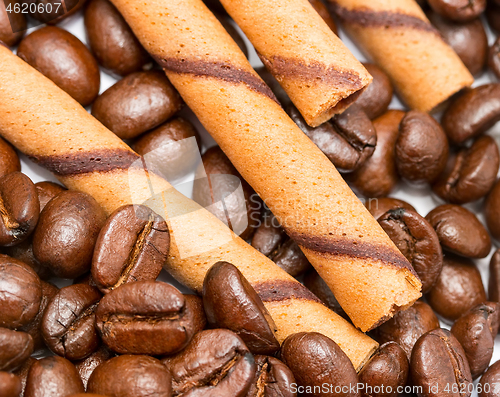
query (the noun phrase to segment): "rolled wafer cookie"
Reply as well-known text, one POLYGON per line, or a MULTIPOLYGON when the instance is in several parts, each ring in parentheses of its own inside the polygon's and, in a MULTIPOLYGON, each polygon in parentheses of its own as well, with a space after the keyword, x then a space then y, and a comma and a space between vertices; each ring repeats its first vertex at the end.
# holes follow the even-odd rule
POLYGON ((277 325, 277 337, 280 342, 293 332, 317 331, 335 340, 359 370, 379 345, 325 306, 307 289, 266 257, 244 242, 208 211, 175 190, 163 179, 144 170, 141 159, 126 144, 89 114, 74 100, 49 80, 12 53, 9 49, 0 46, 0 134, 37 163, 55 174, 68 188, 89 193, 109 212, 125 204, 145 202, 166 219, 171 233, 171 246, 166 269, 179 281, 196 291, 201 292, 206 271, 215 263, 222 260, 230 262, 237 266, 257 291, 277 325))
POLYGON ((112 0, 149 53, 162 65, 168 77, 241 174, 259 194, 325 281, 355 325, 364 331, 371 329, 392 316, 397 310, 408 307, 420 296, 421 283, 412 267, 349 188, 332 164, 295 124, 276 101, 269 89, 254 71, 243 54, 201 0, 153 0, 136 6, 127 0, 112 0))
POLYGON ((440 34, 431 24, 415 0, 328 0, 347 32, 368 56, 390 76, 399 94, 409 107, 427 112, 431 111, 461 89, 470 86, 474 81, 473 77, 455 52, 443 39, 440 34))
POLYGON ((372 78, 363 66, 353 55, 314 9, 308 0, 289 0, 285 1, 267 0, 221 0, 222 4, 254 45, 263 63, 282 86, 307 123, 314 127, 328 120, 335 114, 341 113, 357 98, 356 94, 371 82, 372 78))

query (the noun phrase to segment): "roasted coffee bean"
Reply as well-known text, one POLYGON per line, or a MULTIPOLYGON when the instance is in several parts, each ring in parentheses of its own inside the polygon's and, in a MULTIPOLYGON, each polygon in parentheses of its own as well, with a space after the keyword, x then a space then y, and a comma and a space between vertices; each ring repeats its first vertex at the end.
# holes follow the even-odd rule
POLYGON ((282 360, 291 370, 295 377, 298 384, 313 392, 307 392, 307 395, 314 396, 359 396, 358 392, 353 393, 349 391, 352 385, 358 384, 358 378, 355 370, 350 360, 335 342, 329 338, 321 334, 314 332, 300 332, 287 337, 281 347, 280 355, 282 360), (328 384, 332 391, 338 388, 336 392, 329 393, 315 392, 314 388, 321 387, 322 384, 328 384), (337 392, 340 388, 341 392, 337 392))
POLYGON ((13 372, 20 380, 21 382, 22 391, 21 396, 24 396, 24 393, 28 374, 31 367, 38 360, 32 357, 29 357, 18 369, 13 372))
POLYGON ((195 335, 186 349, 174 356, 167 357, 162 360, 172 375, 172 382, 173 396, 182 395, 210 397, 230 396, 235 397, 245 397, 252 383, 257 368, 253 356, 248 350, 241 338, 231 331, 223 329, 201 331, 195 335))
POLYGON ((166 121, 182 108, 182 101, 178 93, 162 71, 153 71, 132 73, 116 83, 100 95, 96 100, 92 108, 92 115, 122 139, 131 139, 161 124, 166 121))
POLYGON ((243 339, 246 345, 252 353, 270 355, 279 350, 279 344, 275 337, 276 327, 270 315, 259 296, 240 271, 233 265, 227 262, 218 262, 210 268, 205 277, 203 285, 203 303, 209 326, 213 328, 227 328, 234 332, 243 339))
POLYGON ((79 360, 85 358, 93 352, 99 347, 100 341, 95 328, 95 311, 101 295, 97 288, 83 284, 77 284, 61 288, 49 303, 45 311, 42 322, 42 334, 47 347, 57 354, 71 360, 79 360))
POLYGON ((88 381, 95 368, 102 364, 110 359, 115 356, 107 347, 101 346, 100 348, 84 359, 74 363, 77 370, 83 383, 85 388, 87 388, 88 381))
POLYGON ((465 65, 469 70, 471 74, 476 75, 483 71, 487 60, 488 48, 488 42, 486 33, 483 25, 480 19, 474 19, 468 22, 462 23, 453 22, 445 18, 434 12, 431 12, 427 15, 431 22, 439 31, 444 39, 452 48, 457 54, 465 65))
POLYGON ((465 208, 457 205, 449 204, 445 204, 437 207, 427 214, 426 219, 436 231, 439 240, 444 250, 463 256, 471 258, 483 258, 487 256, 491 249, 491 241, 488 233, 485 228, 474 214, 465 208))
POLYGON ((490 192, 487 197, 484 204, 484 214, 486 219, 486 223, 491 234, 494 238, 500 240, 500 179, 495 184, 490 192))
POLYGON ((371 157, 354 172, 346 175, 346 180, 365 197, 378 197, 387 196, 393 189, 396 185, 399 179, 395 163, 395 146, 399 131, 399 125, 406 112, 398 110, 389 110, 384 114, 372 121, 377 134, 377 144, 371 157))
POLYGON ((290 369, 281 361, 273 357, 258 355, 254 357, 257 368, 254 378, 246 397, 296 397, 297 393, 292 392, 292 386, 295 382, 295 379, 290 369))
POLYGON ((14 46, 21 40, 27 28, 27 23, 25 14, 22 13, 8 12, 6 7, 14 8, 18 1, 13 0, 8 0, 1 3, 0 6, 0 41, 4 42, 8 46, 14 46))
POLYGON ((147 281, 138 281, 133 283, 123 284, 103 297, 96 311, 96 326, 105 344, 112 350, 121 354, 140 354, 159 355, 176 353, 188 344, 197 328, 192 311, 186 303, 184 296, 174 287, 163 282, 147 281))
POLYGON ((186 310, 189 320, 192 324, 192 329, 191 334, 194 335, 199 332, 205 329, 207 323, 207 319, 206 315, 204 311, 203 301, 201 297, 191 294, 184 294, 184 298, 186 303, 186 310))
POLYGON ((499 32, 500 30, 500 5, 498 5, 493 1, 488 1, 487 8, 485 14, 487 20, 489 25, 494 31, 499 32))
POLYGON ((48 181, 42 181, 44 182, 39 182, 35 184, 36 189, 39 200, 40 206, 40 212, 44 209, 46 205, 49 201, 60 193, 67 190, 66 188, 56 183, 48 181))
POLYGON ((359 375, 359 382, 365 385, 361 392, 362 397, 398 397, 398 388, 404 388, 407 381, 409 370, 409 365, 407 356, 403 349, 395 342, 387 342, 381 346, 372 358, 363 368, 359 375))
MULTIPOLYGON (((372 83, 365 88, 355 101, 356 106, 360 107, 366 114, 372 120, 380 116, 385 113, 392 99, 393 93, 393 86, 387 74, 374 64, 368 63, 364 63, 363 65, 373 78, 372 83)), ((376 127, 377 133, 377 138, 378 140, 378 131, 376 127)), ((377 139, 377 146, 380 144, 377 139)))
POLYGON ((370 199, 365 202, 365 206, 375 219, 377 219, 388 211, 393 210, 400 208, 416 212, 416 210, 413 206, 406 202, 402 200, 394 198, 388 197, 384 197, 376 199, 370 199))
POLYGON ((338 302, 333 293, 326 283, 319 275, 313 267, 304 275, 304 285, 329 308, 338 314, 347 319, 348 317, 338 302))
POLYGON ((91 269, 92 277, 98 287, 104 294, 126 283, 145 280, 155 280, 158 276, 167 260, 170 244, 170 239, 168 227, 164 219, 145 206, 139 205, 126 205, 117 209, 109 216, 100 232, 95 246, 91 269))
POLYGON ((497 327, 499 315, 500 303, 489 302, 488 304, 481 304, 474 307, 465 313, 456 321, 451 329, 451 333, 457 338, 463 348, 470 367, 472 378, 476 379, 485 371, 492 357, 496 332, 493 333, 491 327, 492 317, 496 317, 497 327))
POLYGON ((152 61, 148 54, 136 37, 129 26, 119 12, 112 3, 107 0, 91 0, 86 8, 84 15, 84 21, 89 45, 99 64, 113 73, 121 76, 125 76, 131 73, 139 71, 152 61))
POLYGON ((82 8, 86 1, 87 0, 32 0, 31 3, 35 3, 36 7, 29 7, 29 11, 31 16, 41 22, 51 25, 56 24, 73 14, 77 11, 82 8), (33 9, 36 12, 32 12, 33 9))
POLYGON ((220 148, 216 146, 209 149, 202 155, 202 162, 197 171, 199 177, 195 181, 193 188, 193 199, 199 204, 207 209, 229 227, 244 240, 250 238, 258 224, 260 216, 260 202, 256 200, 256 195, 250 185, 245 181, 220 148))
POLYGON ((495 74, 497 78, 500 78, 500 38, 499 36, 490 48, 489 46, 488 57, 488 66, 491 71, 495 74))
POLYGON ((0 254, 0 327, 13 328, 17 328, 26 325, 34 319, 39 310, 42 297, 42 290, 39 277, 29 266, 17 260, 4 255, 0 254))
POLYGON ((75 367, 71 362, 64 358, 57 356, 51 356, 36 361, 30 368, 27 379, 24 397, 65 397, 72 394, 85 392, 83 384, 75 367))
POLYGON ((477 386, 478 393, 479 397, 496 397, 500 396, 500 360, 491 365, 481 378, 477 386))
POLYGON ((75 278, 89 271, 91 263, 94 246, 101 228, 104 224, 106 217, 104 211, 99 205, 96 200, 87 194, 73 191, 64 191, 49 202, 41 213, 38 225, 33 236, 33 251, 36 258, 42 265, 48 267, 56 276, 66 278, 75 278))
POLYGON ((486 7, 486 0, 428 0, 428 3, 433 10, 440 15, 457 22, 465 22, 470 21, 476 18, 481 14, 482 14, 486 7))
POLYGON ((399 174, 404 178, 410 181, 417 182, 433 182, 443 170, 446 164, 448 153, 448 141, 444 132, 439 123, 426 113, 414 110, 406 113, 400 124, 400 133, 397 139, 396 146, 396 164, 399 174))
POLYGON ((83 106, 91 104, 99 93, 100 77, 98 64, 86 46, 77 38, 70 33, 57 27, 46 26, 26 36, 20 43, 17 54, 21 58, 55 83, 83 106))
POLYGON ((476 305, 486 301, 486 294, 484 289, 479 271, 474 263, 469 259, 450 254, 446 254, 444 258, 442 271, 435 285, 427 295, 427 300, 434 311, 449 321, 455 320, 468 310, 476 305))
POLYGON ((422 293, 428 292, 434 285, 441 271, 443 260, 443 256, 439 240, 437 235, 430 223, 414 211, 399 208, 399 209, 390 210, 378 218, 379 223, 401 252, 408 260, 417 273, 422 283, 422 293))
POLYGON ((422 397, 438 396, 469 397, 472 390, 472 379, 468 363, 463 348, 454 336, 448 330, 442 329, 437 329, 424 334, 416 343, 411 356, 410 365, 412 383, 422 388, 418 395, 422 397))
POLYGON ((451 102, 443 114, 442 125, 451 143, 461 145, 465 143, 468 139, 473 138, 483 133, 500 120, 500 84, 487 84, 475 88, 466 90, 458 98, 451 102))
POLYGON ((456 204, 461 204, 471 202, 479 199, 486 195, 494 185, 500 164, 498 146, 493 138, 489 136, 482 136, 475 141, 470 148, 464 148, 450 155, 445 169, 433 186, 433 191, 444 200, 456 204))
POLYGON ((304 273, 312 266, 296 242, 289 238, 288 238, 268 257, 277 264, 281 268, 294 277, 296 277, 304 273))
POLYGON ((22 387, 21 381, 18 376, 7 372, 0 372, 0 396, 5 397, 21 397, 22 387))
POLYGON ((20 161, 16 151, 11 144, 0 138, 0 177, 2 177, 13 172, 20 171, 21 169, 20 161))
POLYGON ((375 331, 377 341, 382 344, 392 341, 396 342, 406 353, 408 360, 410 359, 412 350, 415 344, 420 337, 427 332, 440 327, 438 319, 429 305, 421 301, 416 301, 415 304, 404 311, 399 311, 390 319, 378 327, 375 331))
POLYGON ((489 301, 500 302, 500 249, 497 249, 491 258, 489 266, 489 278, 488 291, 489 301))
POLYGON ((245 42, 243 38, 235 27, 231 24, 231 18, 227 14, 223 13, 215 13, 215 15, 221 24, 247 58, 248 58, 249 54, 248 53, 248 49, 245 42))
MULTIPOLYGON (((291 101, 286 93, 279 83, 269 71, 263 66, 255 68, 255 70, 266 84, 269 86, 281 105, 285 108, 291 104, 291 101)), ((301 121, 304 123, 306 121, 301 121)))
POLYGON ((48 279, 52 275, 50 269, 42 265, 35 257, 33 253, 33 249, 32 242, 33 232, 27 239, 20 243, 13 246, 7 247, 3 247, 2 252, 13 258, 17 259, 31 267, 37 274, 40 278, 44 280, 48 279))
POLYGON ((319 14, 330 28, 335 34, 338 34, 337 27, 335 22, 327 7, 321 0, 309 0, 310 3, 318 14, 319 14))
POLYGON ((28 333, 16 331, 5 328, 0 328, 0 371, 10 371, 14 370, 20 366, 29 358, 32 353, 34 348, 33 339, 28 333))
POLYGON ((262 214, 262 220, 259 226, 256 230, 252 238, 251 245, 257 250, 266 256, 271 255, 279 246, 282 242, 286 240, 287 236, 284 230, 281 226, 279 222, 268 208, 265 207, 262 214))

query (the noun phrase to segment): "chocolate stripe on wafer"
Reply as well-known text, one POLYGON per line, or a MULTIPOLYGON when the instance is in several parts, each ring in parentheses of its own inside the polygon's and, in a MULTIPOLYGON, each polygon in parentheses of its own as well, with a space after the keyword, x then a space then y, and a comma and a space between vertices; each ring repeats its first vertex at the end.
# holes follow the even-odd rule
POLYGON ((310 291, 302 285, 302 284, 285 280, 279 280, 275 281, 267 281, 258 283, 253 286, 256 291, 263 302, 278 302, 293 299, 299 299, 313 301, 321 303, 321 301, 310 291))

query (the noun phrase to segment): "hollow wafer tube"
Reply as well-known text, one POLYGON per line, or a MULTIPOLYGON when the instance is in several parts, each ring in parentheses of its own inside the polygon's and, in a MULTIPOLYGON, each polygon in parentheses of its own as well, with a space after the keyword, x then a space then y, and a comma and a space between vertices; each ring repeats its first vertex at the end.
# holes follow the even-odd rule
POLYGON ((271 261, 235 235, 221 222, 209 212, 175 190, 163 179, 136 166, 142 161, 127 145, 90 115, 74 100, 54 84, 7 49, 0 45, 0 134, 41 166, 51 171, 69 188, 85 192, 95 197, 108 213, 125 204, 146 202, 167 220, 171 234, 171 245, 167 269, 176 279, 197 292, 201 292, 205 273, 215 263, 222 260, 230 262, 238 267, 260 295, 278 328, 277 336, 281 343, 290 334, 301 331, 314 331, 322 333, 335 340, 349 357, 356 368, 360 369, 378 346, 375 342, 325 306, 308 290, 271 261))
POLYGON ((366 54, 391 77, 397 91, 409 107, 427 112, 431 111, 458 91, 471 85, 474 80, 471 74, 451 47, 445 43, 439 32, 433 27, 415 0, 328 0, 348 33, 366 54))
POLYGON ((421 284, 412 267, 349 188, 333 165, 284 112, 268 88, 253 70, 243 54, 201 0, 154 0, 137 5, 127 0, 112 0, 144 46, 163 67, 168 77, 241 174, 259 194, 332 290, 339 302, 356 326, 365 331, 371 329, 390 317, 398 310, 412 304, 420 295, 421 284))

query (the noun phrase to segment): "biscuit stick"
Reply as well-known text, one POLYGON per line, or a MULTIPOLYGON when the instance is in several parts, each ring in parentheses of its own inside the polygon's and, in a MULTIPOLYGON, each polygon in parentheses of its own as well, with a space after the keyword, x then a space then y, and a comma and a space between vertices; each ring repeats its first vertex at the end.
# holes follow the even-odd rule
POLYGON ((277 326, 277 337, 280 342, 293 332, 317 331, 335 340, 359 370, 378 346, 375 342, 321 303, 311 292, 267 258, 235 235, 221 222, 209 212, 175 190, 165 180, 144 170, 141 159, 126 144, 89 114, 71 97, 5 47, 0 46, 0 134, 37 163, 55 174, 68 188, 89 193, 109 212, 125 204, 146 202, 167 220, 171 234, 171 247, 166 268, 176 279, 197 292, 201 292, 205 273, 215 263, 222 260, 230 262, 237 266, 259 294, 277 326))
POLYGON ((146 49, 163 67, 168 77, 241 174, 259 194, 292 238, 297 242, 309 260, 334 293, 339 302, 356 326, 365 331, 373 328, 390 317, 399 309, 409 307, 420 295, 421 284, 412 267, 375 220, 352 192, 329 160, 292 121, 276 101, 269 89, 254 71, 241 51, 201 0, 154 0, 138 5, 125 0, 112 0, 146 49))

